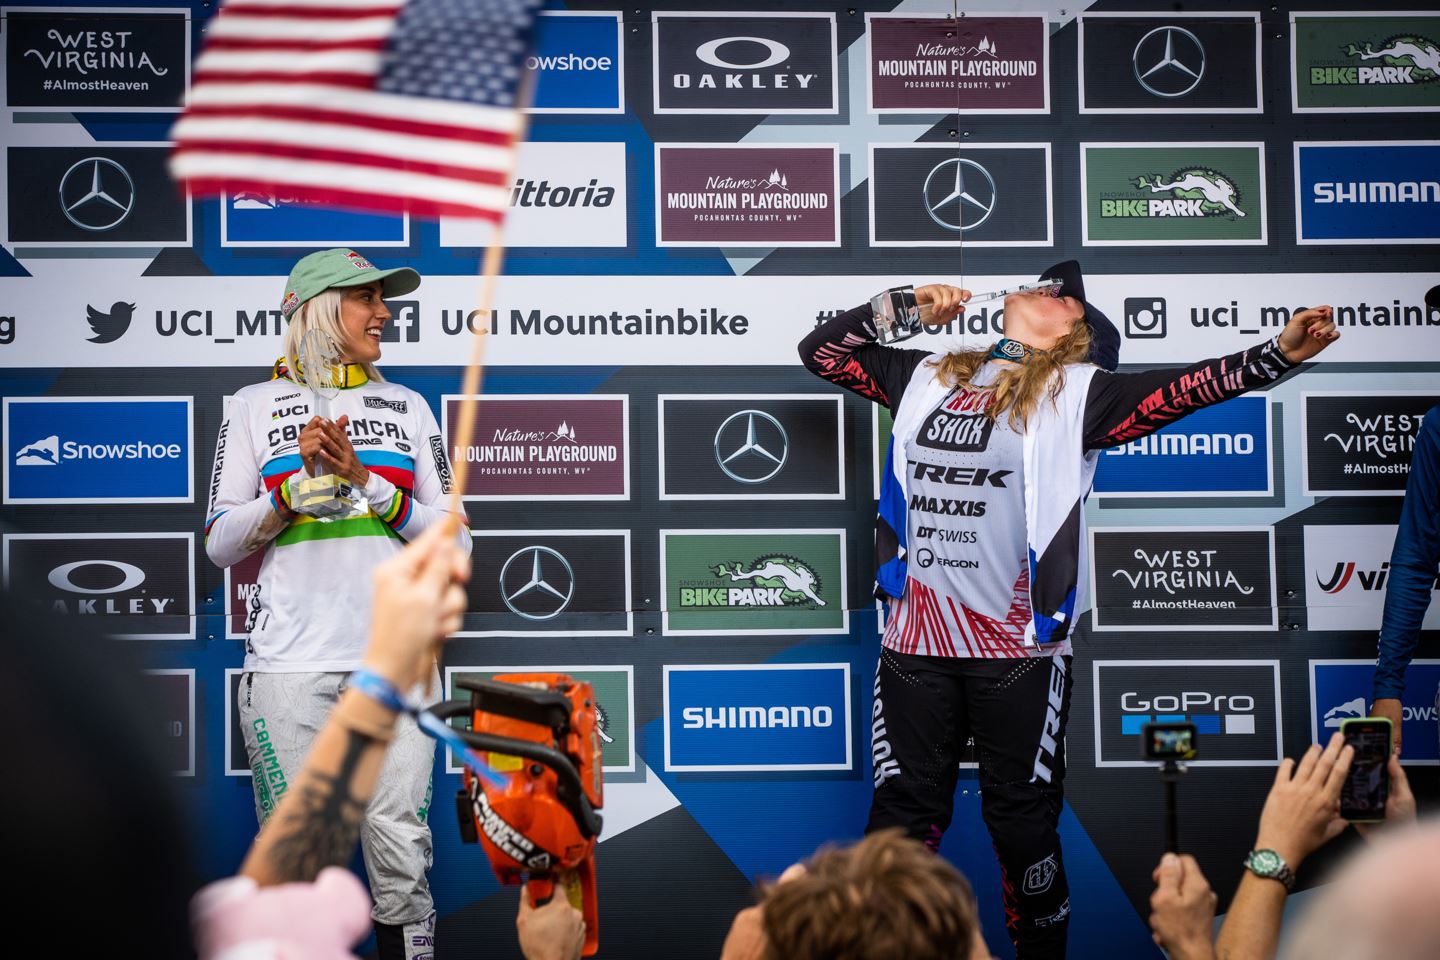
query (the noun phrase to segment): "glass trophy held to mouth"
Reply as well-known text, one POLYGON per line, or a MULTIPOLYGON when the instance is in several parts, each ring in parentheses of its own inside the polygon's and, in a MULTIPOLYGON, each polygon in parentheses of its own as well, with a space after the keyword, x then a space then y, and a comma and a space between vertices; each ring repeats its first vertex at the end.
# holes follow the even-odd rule
MULTIPOLYGON (((312 329, 302 338, 298 359, 300 369, 296 372, 301 384, 312 392, 314 414, 329 422, 333 422, 331 402, 338 396, 346 381, 345 363, 338 346, 330 336, 319 330, 312 329)), ((331 472, 307 478, 292 487, 292 508, 298 512, 320 520, 335 520, 366 513, 369 507, 362 491, 344 477, 331 472)), ((317 470, 332 466, 322 451, 315 459, 317 470)))
MULTIPOLYGON (((885 290, 871 298, 878 343, 886 345, 909 339, 923 332, 923 326, 935 324, 930 304, 917 304, 916 287, 908 285, 885 290)), ((1015 293, 1046 293, 1051 296, 1058 296, 1064 281, 1057 279, 1045 279, 1011 288, 972 294, 966 305, 1002 298, 1015 293)))

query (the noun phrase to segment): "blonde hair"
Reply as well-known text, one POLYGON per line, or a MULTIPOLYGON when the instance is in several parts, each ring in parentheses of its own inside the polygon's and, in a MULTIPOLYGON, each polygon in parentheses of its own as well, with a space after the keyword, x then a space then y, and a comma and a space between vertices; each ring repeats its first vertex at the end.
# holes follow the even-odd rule
MULTIPOLYGON (((306 334, 313 328, 327 334, 342 352, 347 339, 341 324, 341 313, 344 288, 330 287, 303 303, 291 318, 284 340, 284 350, 287 366, 294 378, 298 379, 300 370, 298 359, 301 345, 306 334)), ((384 378, 372 362, 360 364, 370 381, 384 382, 384 378)))
MULTIPOLYGON (((1010 426, 1017 431, 1024 430, 1043 397, 1054 403, 1065 383, 1065 366, 1086 361, 1091 341, 1090 326, 1078 320, 1069 332, 1048 351, 1033 350, 1023 363, 1003 366, 992 382, 983 388, 992 392, 992 397, 984 412, 993 422, 1008 414, 1010 426)), ((930 361, 936 368, 936 378, 949 387, 972 388, 974 378, 987 361, 991 347, 950 352, 938 361, 930 361)))

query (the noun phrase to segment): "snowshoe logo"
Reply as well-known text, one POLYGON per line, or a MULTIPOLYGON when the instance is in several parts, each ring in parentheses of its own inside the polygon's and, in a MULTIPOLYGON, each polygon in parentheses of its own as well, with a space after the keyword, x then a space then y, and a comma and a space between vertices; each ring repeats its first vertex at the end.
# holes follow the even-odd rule
POLYGON ((1342 51, 1345 56, 1358 59, 1361 64, 1343 67, 1311 67, 1311 84, 1318 86, 1418 84, 1434 82, 1440 75, 1440 45, 1430 38, 1415 34, 1402 34, 1387 38, 1376 50, 1369 41, 1359 46, 1354 43, 1346 44, 1342 51))
POLYGON ((1361 718, 1367 716, 1367 705, 1365 696, 1361 696, 1331 708, 1325 714, 1323 720, 1323 726, 1327 728, 1339 729, 1343 720, 1361 718))
POLYGON ((379 397, 367 396, 363 398, 365 407, 373 409, 389 409, 400 414, 406 414, 408 407, 408 401, 395 401, 387 400, 379 397))
POLYGON ((680 607, 761 607, 802 606, 825 607, 826 601, 818 595, 822 584, 811 566, 792 556, 781 554, 769 554, 757 558, 748 565, 738 562, 721 563, 711 568, 712 576, 734 582, 751 582, 751 587, 683 587, 680 591, 680 607))
POLYGON ((52 435, 41 440, 23 447, 16 453, 16 466, 44 465, 49 466, 56 466, 59 461, 59 435, 52 435))
POLYGON ((1178 170, 1169 177, 1153 173, 1134 177, 1131 182, 1136 190, 1169 195, 1163 198, 1133 199, 1102 199, 1101 216, 1105 218, 1190 218, 1211 217, 1244 218, 1247 214, 1239 207, 1240 195, 1232 179, 1222 172, 1206 167, 1191 167, 1178 170))
POLYGON ((1038 895, 1049 890, 1058 872, 1058 865, 1053 854, 1040 861, 1029 866, 1025 873, 1023 883, 1023 892, 1028 895, 1038 895))

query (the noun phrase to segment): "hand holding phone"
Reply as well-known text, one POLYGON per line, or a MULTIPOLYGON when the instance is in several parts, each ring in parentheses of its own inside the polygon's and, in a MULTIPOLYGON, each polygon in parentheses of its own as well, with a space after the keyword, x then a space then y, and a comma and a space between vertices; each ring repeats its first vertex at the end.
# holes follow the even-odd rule
POLYGON ((1391 751, 1392 723, 1383 716, 1345 719, 1341 725, 1341 733, 1345 743, 1354 749, 1354 757, 1341 789, 1340 800, 1340 814, 1343 819, 1353 822, 1369 823, 1384 821, 1389 793, 1389 778, 1387 766, 1391 751))

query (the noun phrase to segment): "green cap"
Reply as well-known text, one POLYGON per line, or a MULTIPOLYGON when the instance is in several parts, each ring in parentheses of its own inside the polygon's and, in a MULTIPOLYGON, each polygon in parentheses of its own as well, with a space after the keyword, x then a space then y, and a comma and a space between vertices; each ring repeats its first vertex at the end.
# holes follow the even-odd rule
POLYGON ((379 270, 366 258, 352 250, 337 248, 309 254, 298 261, 290 273, 282 303, 282 314, 288 318, 305 302, 326 290, 335 287, 348 287, 382 281, 382 298, 402 296, 415 290, 420 285, 421 277, 415 270, 405 267, 379 270))

